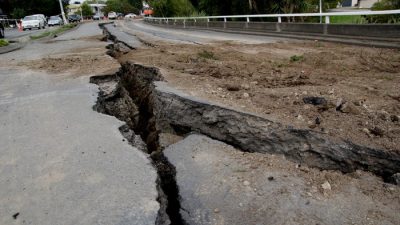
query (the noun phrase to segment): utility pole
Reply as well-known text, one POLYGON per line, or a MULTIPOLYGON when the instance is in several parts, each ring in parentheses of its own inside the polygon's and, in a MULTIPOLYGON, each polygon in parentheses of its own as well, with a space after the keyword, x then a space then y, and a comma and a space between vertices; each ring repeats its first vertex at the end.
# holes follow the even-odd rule
POLYGON ((63 7, 62 0, 59 0, 60 7, 62 16, 64 23, 64 24, 68 24, 68 21, 66 20, 65 13, 63 7))

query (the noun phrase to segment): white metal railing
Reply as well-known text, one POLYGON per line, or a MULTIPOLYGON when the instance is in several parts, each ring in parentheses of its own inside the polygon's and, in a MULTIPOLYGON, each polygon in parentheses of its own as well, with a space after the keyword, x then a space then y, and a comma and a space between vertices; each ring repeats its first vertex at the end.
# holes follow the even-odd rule
POLYGON ((245 18, 248 23, 251 18, 277 18, 278 23, 282 23, 282 17, 325 17, 325 23, 330 24, 330 16, 337 16, 360 15, 381 15, 400 14, 400 9, 396 10, 374 11, 363 11, 341 12, 337 12, 315 13, 305 13, 283 14, 267 14, 245 15, 210 16, 188 17, 146 17, 145 20, 154 21, 164 21, 168 22, 170 20, 174 20, 175 22, 178 20, 182 20, 186 23, 186 20, 207 20, 207 22, 210 22, 210 19, 223 19, 227 23, 227 19, 238 18, 245 18))

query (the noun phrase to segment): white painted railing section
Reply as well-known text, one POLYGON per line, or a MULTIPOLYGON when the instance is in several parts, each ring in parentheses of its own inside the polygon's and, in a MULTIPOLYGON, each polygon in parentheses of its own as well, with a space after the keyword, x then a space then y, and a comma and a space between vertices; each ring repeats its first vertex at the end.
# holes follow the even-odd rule
POLYGON ((277 18, 278 23, 281 23, 283 17, 321 17, 321 16, 325 17, 325 23, 330 24, 330 16, 337 16, 360 15, 381 15, 400 14, 400 9, 395 10, 375 11, 363 11, 341 12, 337 12, 315 13, 305 13, 283 14, 266 14, 246 15, 242 15, 220 16, 211 16, 189 17, 146 17, 145 20, 152 21, 164 21, 175 20, 173 21, 182 20, 207 20, 208 23, 212 19, 223 19, 226 23, 228 19, 235 18, 246 18, 246 22, 250 22, 250 18, 277 18))

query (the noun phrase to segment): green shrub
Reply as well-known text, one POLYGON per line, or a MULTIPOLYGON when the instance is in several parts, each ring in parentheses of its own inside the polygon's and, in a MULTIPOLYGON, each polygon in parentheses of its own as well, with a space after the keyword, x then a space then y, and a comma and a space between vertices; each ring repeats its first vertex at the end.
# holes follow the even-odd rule
POLYGON ((330 19, 330 23, 335 24, 364 24, 368 22, 364 16, 358 15, 349 15, 347 16, 331 16, 330 19))
MULTIPOLYGON (((371 23, 400 23, 400 17, 399 13, 394 15, 375 15, 367 16, 367 20, 371 23)), ((374 3, 374 4, 371 9, 374 11, 387 10, 392 10, 399 9, 400 7, 400 0, 381 0, 381 1, 374 3)))
POLYGON ((301 55, 299 56, 296 55, 294 55, 290 57, 290 61, 293 62, 301 61, 305 58, 301 55))
POLYGON ((213 52, 208 52, 210 51, 203 50, 203 51, 198 53, 198 56, 205 59, 209 59, 216 60, 218 59, 214 54, 213 52))
POLYGON ((33 40, 35 40, 49 36, 53 36, 59 34, 68 30, 71 29, 77 25, 72 23, 71 23, 62 26, 52 31, 48 31, 38 34, 40 35, 34 35, 29 37, 33 40))
POLYGON ((0 47, 3 47, 9 45, 9 42, 5 39, 0 39, 0 47))

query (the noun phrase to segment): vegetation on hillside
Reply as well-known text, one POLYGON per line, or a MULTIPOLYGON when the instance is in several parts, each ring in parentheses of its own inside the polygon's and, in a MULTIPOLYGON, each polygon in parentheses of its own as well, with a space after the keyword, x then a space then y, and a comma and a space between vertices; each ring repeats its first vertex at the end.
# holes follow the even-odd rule
POLYGON ((93 14, 94 14, 92 9, 89 5, 88 2, 84 2, 81 6, 81 10, 78 10, 77 14, 80 15, 81 13, 83 17, 87 18, 93 16, 93 14))
MULTIPOLYGON (((4 13, 8 15, 12 18, 18 19, 22 18, 27 15, 36 14, 40 13, 48 16, 57 15, 61 13, 59 4, 58 0, 34 0, 36 1, 28 0, 3 0, 0 5, 4 13)), ((62 0, 63 5, 65 6, 68 4, 68 0, 62 0)))
MULTIPOLYGON (((382 0, 378 2, 377 2, 373 5, 371 9, 374 10, 389 10, 400 9, 400 0, 382 0)), ((376 23, 400 23, 400 15, 398 14, 396 15, 380 15, 368 16, 367 19, 369 22, 376 23)))
POLYGON ((106 2, 106 6, 103 10, 103 11, 106 15, 107 13, 112 11, 115 12, 127 14, 130 13, 134 13, 138 14, 139 10, 142 8, 142 4, 141 0, 109 0, 106 2))
MULTIPOLYGON (((318 8, 319 0, 151 0, 150 3, 154 8, 156 16, 189 16, 198 13, 208 15, 228 15, 251 14, 287 13, 306 12, 318 12, 318 8)), ((333 8, 337 5, 340 0, 324 0, 324 9, 333 8)))

